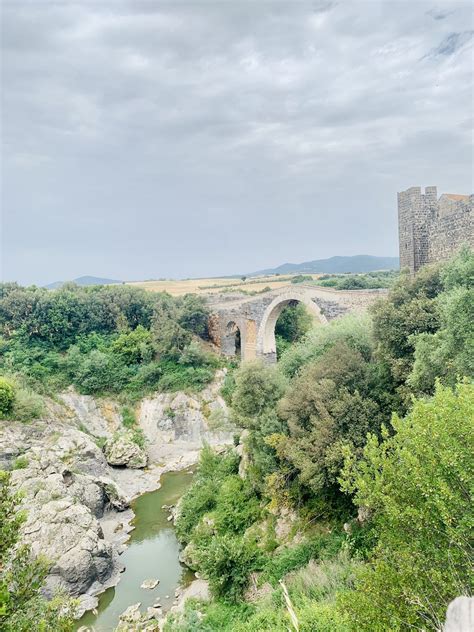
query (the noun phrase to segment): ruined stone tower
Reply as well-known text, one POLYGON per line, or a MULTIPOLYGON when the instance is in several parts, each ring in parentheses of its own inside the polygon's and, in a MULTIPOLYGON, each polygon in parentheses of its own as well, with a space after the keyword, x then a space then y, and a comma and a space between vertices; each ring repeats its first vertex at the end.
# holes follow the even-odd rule
POLYGON ((447 259, 460 249, 464 243, 474 248, 474 223, 472 210, 474 203, 474 195, 444 194, 438 199, 436 187, 426 187, 424 195, 419 187, 412 187, 398 194, 399 248, 401 268, 409 268, 412 274, 424 265, 447 259))

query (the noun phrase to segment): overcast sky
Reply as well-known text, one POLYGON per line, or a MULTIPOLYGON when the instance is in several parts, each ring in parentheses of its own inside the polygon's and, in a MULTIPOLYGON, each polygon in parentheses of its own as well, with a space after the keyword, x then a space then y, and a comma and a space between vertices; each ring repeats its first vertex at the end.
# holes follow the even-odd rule
POLYGON ((287 262, 354 254, 398 255, 396 193, 410 186, 438 185, 438 192, 472 192, 472 10, 471 3, 410 1, 216 2, 68 1, 2 0, 3 28, 2 275, 5 280, 40 284, 89 274, 126 280, 165 277, 192 277, 246 272, 287 262))

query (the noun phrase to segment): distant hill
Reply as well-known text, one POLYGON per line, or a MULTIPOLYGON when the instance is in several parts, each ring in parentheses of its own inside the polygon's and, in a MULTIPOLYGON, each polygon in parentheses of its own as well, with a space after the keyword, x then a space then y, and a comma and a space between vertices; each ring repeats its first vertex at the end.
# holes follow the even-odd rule
POLYGON ((367 255, 357 255, 355 256, 335 256, 330 258, 310 261, 297 264, 293 263, 285 263, 275 268, 263 270, 249 274, 248 276, 254 276, 276 274, 325 273, 360 273, 369 272, 377 270, 399 269, 399 261, 398 257, 382 257, 367 255))
MULTIPOLYGON (((110 279, 91 276, 83 276, 72 280, 71 282, 81 286, 101 285, 116 284, 121 284, 123 281, 110 279)), ((57 281, 44 286, 48 289, 57 289, 61 287, 66 281, 57 281)))

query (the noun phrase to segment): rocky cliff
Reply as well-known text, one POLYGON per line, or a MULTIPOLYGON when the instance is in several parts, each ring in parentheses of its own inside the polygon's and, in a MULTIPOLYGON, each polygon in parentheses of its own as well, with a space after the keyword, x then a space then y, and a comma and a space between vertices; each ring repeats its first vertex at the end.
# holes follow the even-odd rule
POLYGON ((130 432, 123 427, 119 404, 111 400, 98 400, 69 390, 61 396, 60 403, 49 402, 46 418, 26 424, 15 422, 0 422, 0 468, 12 470, 12 484, 24 494, 22 505, 28 514, 23 529, 23 539, 31 545, 33 555, 45 555, 52 564, 44 592, 50 597, 58 588, 80 598, 79 611, 94 607, 97 602, 96 595, 119 581, 121 566, 119 559, 127 538, 133 513, 129 506, 130 500, 140 494, 158 488, 161 473, 186 467, 197 461, 199 451, 204 441, 216 446, 232 442, 232 433, 228 423, 226 406, 219 393, 225 373, 219 371, 212 385, 197 395, 183 393, 165 394, 158 393, 142 401, 136 408, 137 428, 145 439, 143 447, 135 445, 130 432))

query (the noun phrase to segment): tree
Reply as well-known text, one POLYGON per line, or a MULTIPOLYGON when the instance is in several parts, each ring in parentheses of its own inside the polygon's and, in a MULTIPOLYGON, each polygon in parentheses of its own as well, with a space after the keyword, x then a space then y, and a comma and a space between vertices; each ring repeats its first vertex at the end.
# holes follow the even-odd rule
POLYGON ((42 598, 39 591, 47 574, 49 566, 45 560, 31 559, 29 546, 18 545, 20 528, 25 519, 24 513, 18 511, 19 495, 12 492, 10 488, 10 474, 0 471, 0 628, 5 632, 29 632, 36 630, 43 632, 71 632, 74 628, 71 612, 72 603, 65 598, 58 596, 49 602, 42 598))
POLYGON ((473 524, 471 495, 474 484, 474 385, 465 382, 458 385, 454 391, 438 384, 433 399, 417 399, 410 414, 404 419, 394 416, 392 423, 395 434, 391 437, 385 431, 383 441, 371 436, 364 450, 364 458, 356 464, 353 457, 348 456, 341 482, 344 490, 354 494, 354 503, 371 511, 373 516, 371 522, 378 539, 371 562, 359 573, 355 589, 342 598, 343 607, 351 615, 356 630, 401 630, 412 629, 435 630, 441 629, 448 603, 457 595, 470 594, 473 562, 471 541, 473 524))
POLYGON ((411 389, 406 385, 406 381, 413 367, 416 336, 423 333, 433 334, 439 329, 440 323, 438 305, 435 299, 443 289, 439 267, 425 267, 420 270, 414 278, 406 274, 402 275, 386 299, 378 301, 371 309, 373 320, 373 331, 376 344, 376 353, 379 361, 389 367, 394 387, 407 408, 412 394, 411 389))
POLYGON ((260 361, 254 361, 243 364, 235 374, 235 387, 232 398, 232 407, 240 422, 246 427, 258 427, 258 416, 275 406, 276 402, 281 398, 286 388, 286 381, 276 367, 266 366, 260 361))
POLYGON ((433 393, 435 377, 440 377, 444 383, 453 385, 460 376, 474 377, 474 254, 465 248, 461 253, 442 269, 441 275, 444 290, 436 299, 440 324, 439 330, 434 333, 426 332, 413 337, 414 349, 414 364, 407 383, 417 392, 433 393))

